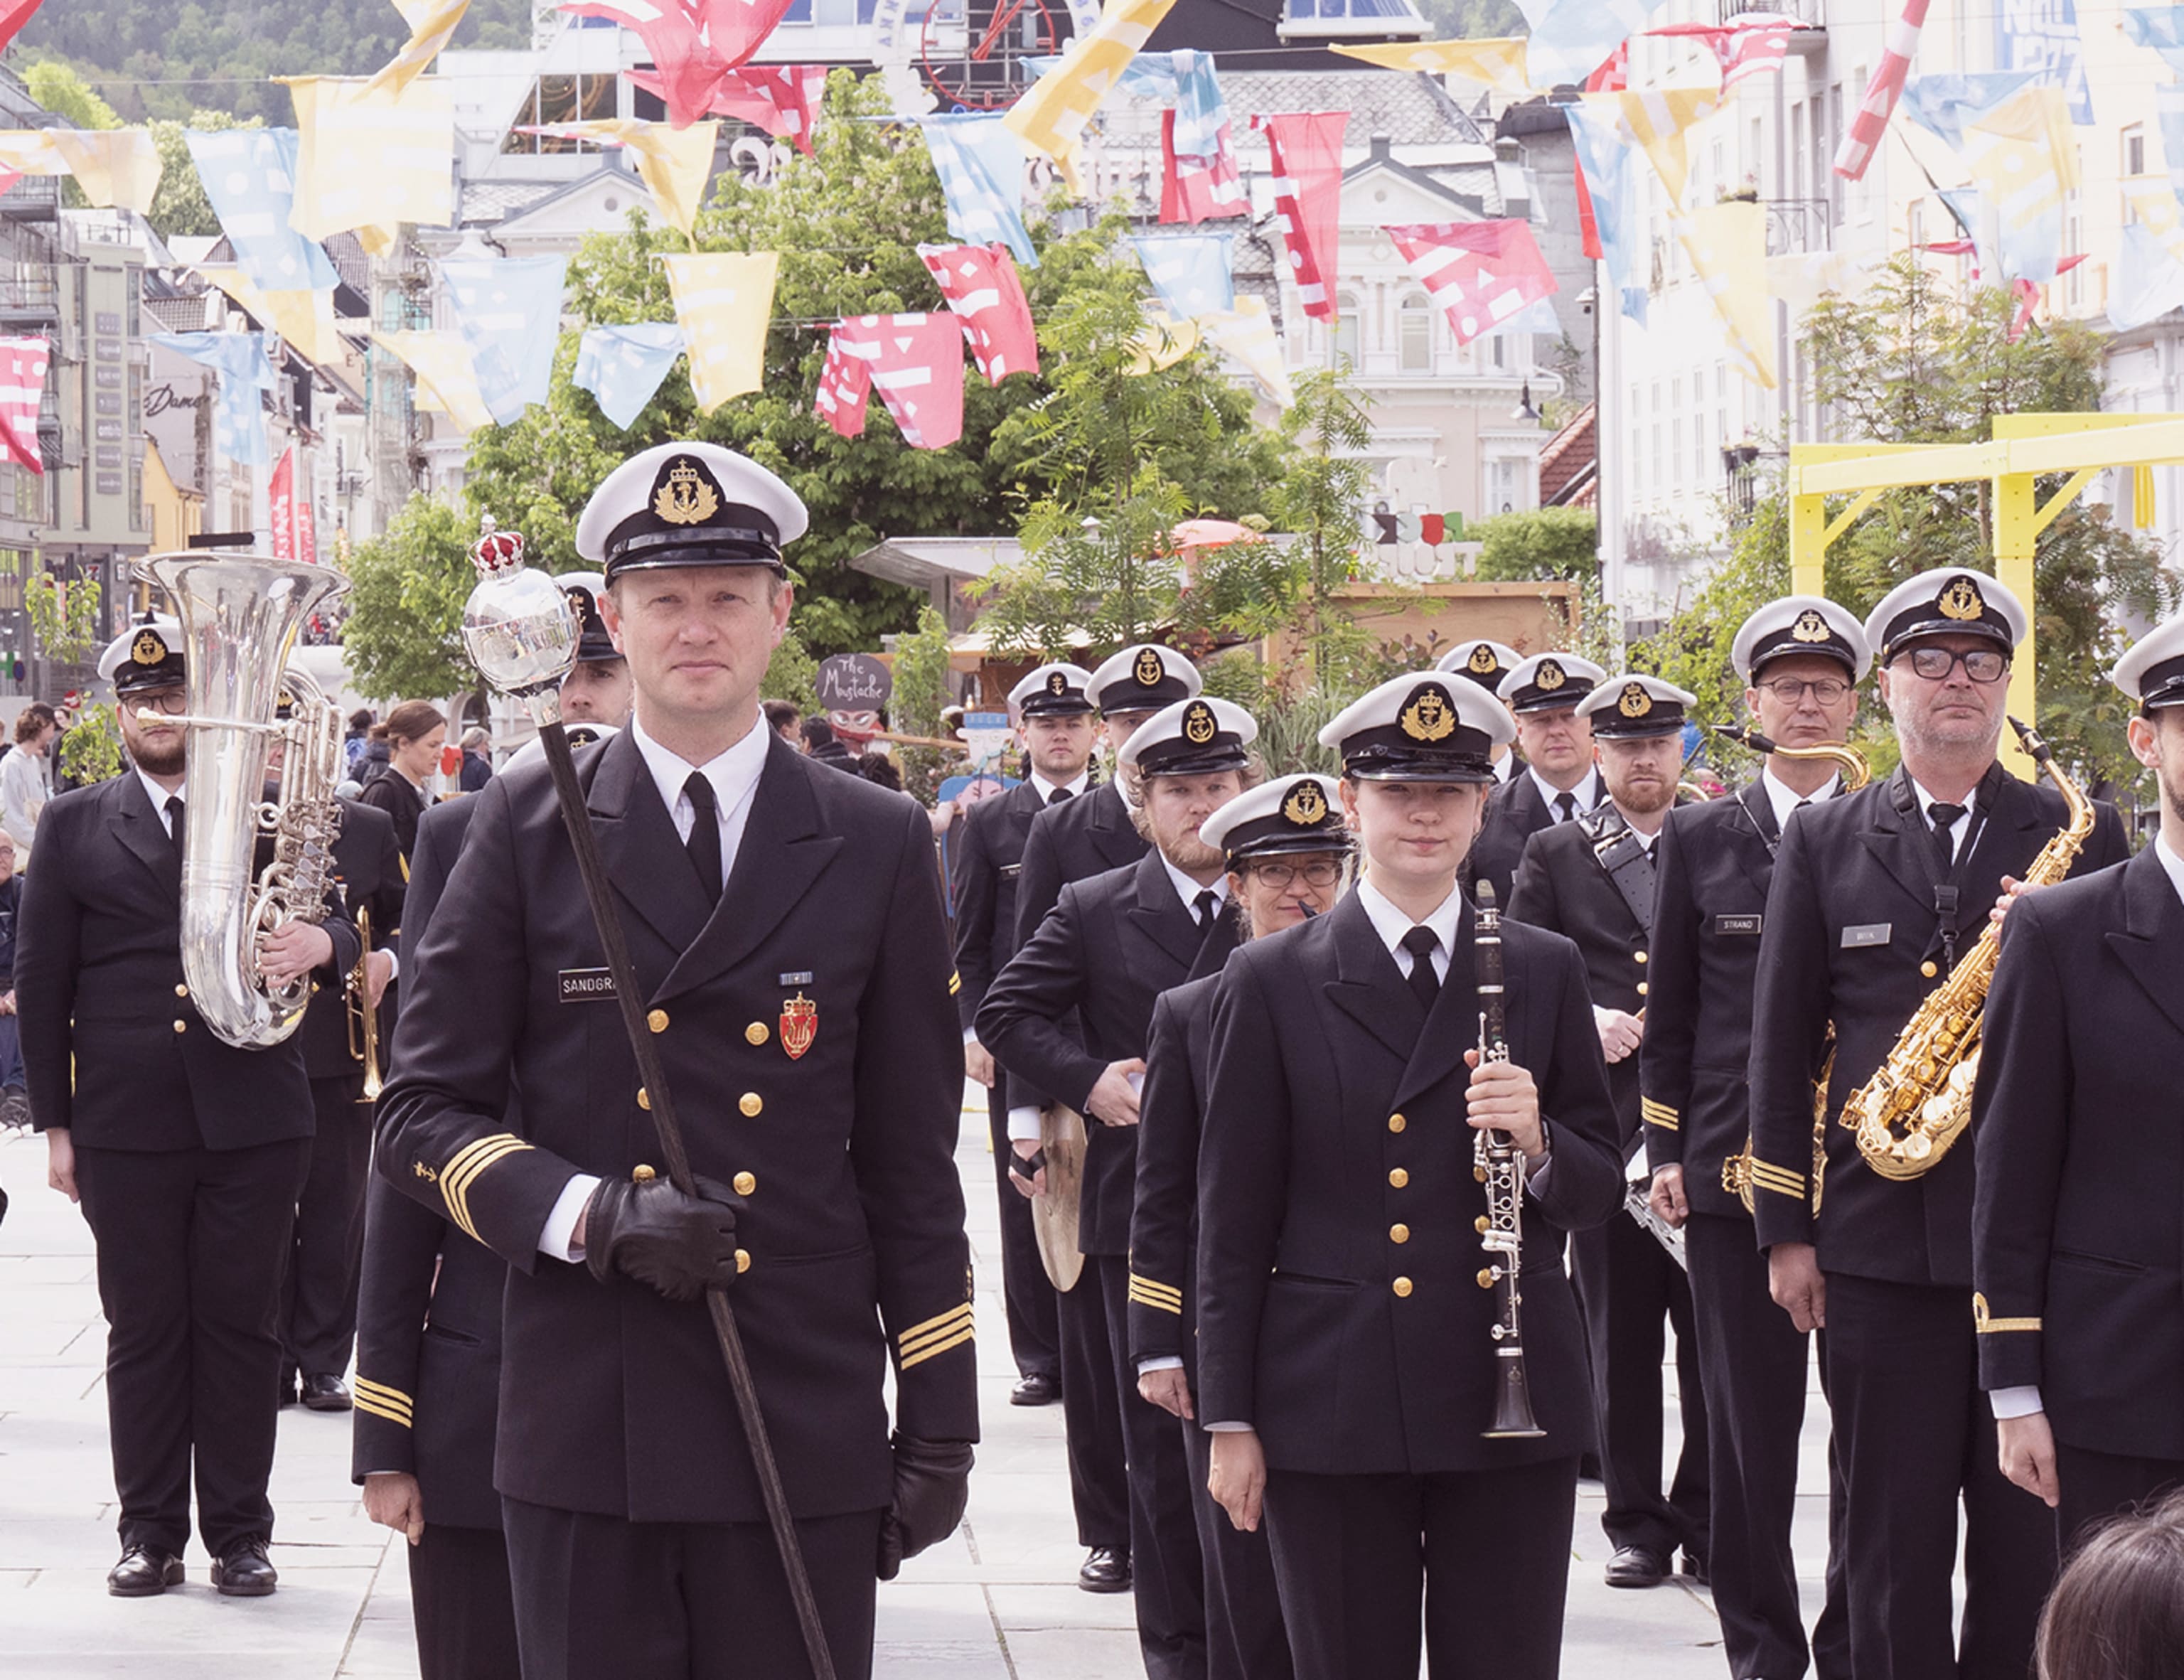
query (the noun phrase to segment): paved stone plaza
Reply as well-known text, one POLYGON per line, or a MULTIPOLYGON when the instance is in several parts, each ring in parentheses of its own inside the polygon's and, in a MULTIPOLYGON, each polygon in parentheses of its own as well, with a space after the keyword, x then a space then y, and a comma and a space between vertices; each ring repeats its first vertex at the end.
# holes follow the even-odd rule
MULTIPOLYGON (((0 1673, 10 1680, 410 1680, 416 1673, 401 1539, 367 1522, 348 1476, 348 1417, 284 1411, 272 1493, 280 1519, 272 1554, 282 1574, 279 1593, 269 1600, 223 1600, 207 1584, 208 1562, 193 1540, 187 1586, 152 1601, 110 1599, 103 1581, 117 1553, 101 1373, 103 1344, 88 1232, 73 1208, 44 1187, 44 1144, 30 1137, 0 1141, 0 1176, 14 1201, 0 1235, 0 1673)), ((977 1262, 984 1437, 964 1528, 880 1589, 878 1675, 885 1680, 1130 1680, 1140 1675, 1128 1599, 1080 1593, 1058 1407, 1025 1410, 1005 1404, 1011 1378, 1000 1302, 994 1204, 982 1111, 967 1110, 961 1152, 977 1262)), ((1683 1587, 1617 1593, 1602 1586, 1598 1484, 1580 1485, 1563 1673, 1571 1680, 1719 1680, 1725 1672, 1707 1595, 1683 1587)), ((1823 1418, 1816 1394, 1807 1426, 1799 1538, 1808 1607, 1816 1607, 1824 1540, 1823 1418)))

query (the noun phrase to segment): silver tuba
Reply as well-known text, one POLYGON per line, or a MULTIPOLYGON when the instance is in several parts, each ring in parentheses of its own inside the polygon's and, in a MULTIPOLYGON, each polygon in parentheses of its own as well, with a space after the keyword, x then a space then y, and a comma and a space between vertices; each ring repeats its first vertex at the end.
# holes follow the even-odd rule
POLYGON ((316 607, 348 586, 345 576, 329 568, 214 550, 160 555, 142 567, 164 589, 181 626, 186 665, 187 716, 158 720, 186 727, 186 812, 180 939, 185 977, 199 1013, 217 1037, 239 1047, 267 1047, 284 1041, 299 1024, 310 998, 308 976, 271 989, 259 973, 259 940, 289 921, 320 922, 341 812, 334 794, 343 770, 342 717, 309 678, 287 664, 303 624, 316 607), (286 748, 278 799, 263 797, 271 748, 277 740, 286 748), (260 834, 272 836, 274 859, 254 879, 253 867, 260 834), (276 705, 285 685, 293 703, 289 720, 278 721, 276 705))

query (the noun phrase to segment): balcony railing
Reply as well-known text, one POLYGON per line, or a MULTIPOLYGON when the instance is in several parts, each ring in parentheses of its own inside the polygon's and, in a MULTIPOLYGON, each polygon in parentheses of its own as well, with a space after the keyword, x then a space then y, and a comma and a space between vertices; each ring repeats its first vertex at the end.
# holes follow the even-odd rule
POLYGON ((1800 254, 1831 249, 1832 207, 1828 200, 1818 198, 1780 198, 1765 200, 1768 255, 1800 254))
POLYGON ((1718 0, 1718 14, 1720 25, 1726 27, 1741 16, 1755 13, 1774 17, 1782 17, 1812 28, 1825 29, 1825 0, 1718 0))
POLYGON ((60 318, 60 294, 58 282, 50 276, 0 276, 0 323, 14 326, 58 323, 60 318))

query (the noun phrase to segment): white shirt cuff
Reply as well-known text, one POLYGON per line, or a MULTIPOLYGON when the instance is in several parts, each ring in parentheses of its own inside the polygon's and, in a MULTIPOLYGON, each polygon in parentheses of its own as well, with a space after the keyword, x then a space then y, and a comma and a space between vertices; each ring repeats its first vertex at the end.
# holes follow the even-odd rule
POLYGON ((1250 1432, 1255 1426, 1248 1423, 1233 1420, 1224 1420, 1209 1423, 1204 1426, 1207 1432, 1215 1433, 1229 1432, 1250 1432))
POLYGON ((1041 1139, 1042 1130, 1039 1109, 1031 1107, 1019 1107, 1010 1109, 1008 1115, 1008 1136, 1011 1141, 1028 1141, 1036 1142, 1041 1139))
POLYGON ((2036 1415, 2044 1410, 2041 1391, 2036 1384, 2001 1388, 1990 1392, 1989 1398, 1992 1415, 1997 1422, 2036 1415))
POLYGON ((537 1243, 540 1253, 554 1259, 578 1264, 585 1259, 585 1249, 573 1242, 573 1232, 587 1203, 601 1180, 597 1175, 578 1173, 567 1182, 548 1217, 537 1243))
POLYGON ((1184 1364, 1179 1356, 1157 1356, 1141 1359, 1136 1365, 1139 1376, 1156 1371, 1172 1369, 1180 1369, 1184 1364))
POLYGON ((979 1044, 979 1039, 975 1029, 967 1029, 962 1035, 962 1041, 966 1047, 974 1046, 979 1044))
POLYGON ((381 947, 389 962, 388 984, 392 985, 399 977, 400 965, 398 953, 392 946, 381 947))
POLYGON ((1611 1017, 1624 1013, 1606 1008, 1595 1004, 1592 1008, 1596 1021, 1596 1030, 1607 1024, 1611 1017))

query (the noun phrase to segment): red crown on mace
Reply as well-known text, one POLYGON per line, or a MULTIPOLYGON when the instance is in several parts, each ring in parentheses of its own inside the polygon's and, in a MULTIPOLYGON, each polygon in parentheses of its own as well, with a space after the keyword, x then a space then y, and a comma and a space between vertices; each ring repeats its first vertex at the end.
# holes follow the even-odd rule
POLYGON ((520 568, 524 563, 525 539, 517 532, 497 530, 494 517, 489 514, 482 516, 481 535, 471 549, 471 557, 481 577, 493 577, 520 568))

